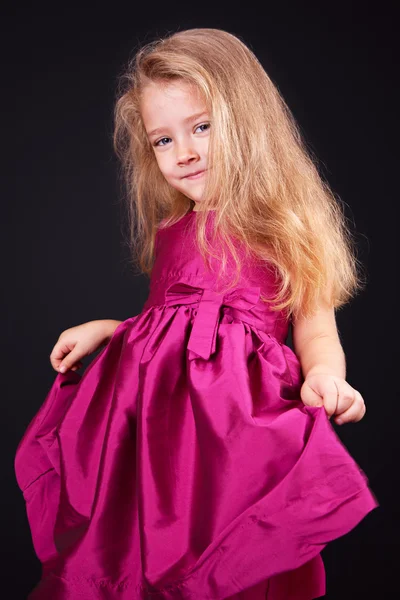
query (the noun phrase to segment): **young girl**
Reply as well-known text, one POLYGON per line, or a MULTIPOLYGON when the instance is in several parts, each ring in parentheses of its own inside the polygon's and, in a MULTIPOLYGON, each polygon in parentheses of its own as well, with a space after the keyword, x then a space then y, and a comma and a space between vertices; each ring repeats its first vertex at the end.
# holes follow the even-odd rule
POLYGON ((325 594, 325 575, 320 553, 327 543, 350 531, 378 504, 363 473, 342 444, 330 423, 358 422, 366 413, 363 398, 345 379, 345 360, 335 322, 335 313, 361 286, 349 231, 339 205, 309 157, 291 113, 253 53, 239 38, 217 29, 191 29, 141 47, 128 68, 116 107, 115 146, 124 166, 129 193, 132 246, 143 272, 151 273, 150 294, 141 313, 125 321, 94 321, 63 331, 50 356, 52 365, 59 372, 41 409, 30 424, 16 452, 16 476, 25 498, 35 551, 43 566, 42 579, 30 595, 30 600, 79 598, 88 599, 310 600, 325 594), (82 376, 75 372, 83 357, 104 346, 82 376), (290 324, 295 352, 285 344, 290 324))

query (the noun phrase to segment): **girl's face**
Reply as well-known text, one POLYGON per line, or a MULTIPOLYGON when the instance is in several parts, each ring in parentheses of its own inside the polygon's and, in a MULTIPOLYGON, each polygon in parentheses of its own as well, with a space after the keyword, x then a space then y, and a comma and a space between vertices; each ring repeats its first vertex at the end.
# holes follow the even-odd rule
POLYGON ((203 100, 197 90, 188 83, 181 81, 159 84, 152 82, 144 88, 141 103, 141 114, 145 128, 159 167, 163 175, 169 184, 195 202, 198 210, 197 203, 201 202, 206 174, 210 126, 209 115, 203 100), (194 177, 187 177, 197 172, 202 172, 194 177))

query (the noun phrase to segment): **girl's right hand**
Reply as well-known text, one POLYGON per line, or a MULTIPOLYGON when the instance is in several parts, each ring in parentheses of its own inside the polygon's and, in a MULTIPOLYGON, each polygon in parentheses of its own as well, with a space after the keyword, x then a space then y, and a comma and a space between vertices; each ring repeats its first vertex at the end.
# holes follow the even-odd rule
POLYGON ((83 366, 83 364, 80 359, 91 354, 101 347, 107 344, 111 338, 116 328, 123 321, 107 320, 97 320, 85 323, 68 329, 62 332, 50 355, 50 362, 55 370, 64 373, 69 369, 75 371, 83 366))

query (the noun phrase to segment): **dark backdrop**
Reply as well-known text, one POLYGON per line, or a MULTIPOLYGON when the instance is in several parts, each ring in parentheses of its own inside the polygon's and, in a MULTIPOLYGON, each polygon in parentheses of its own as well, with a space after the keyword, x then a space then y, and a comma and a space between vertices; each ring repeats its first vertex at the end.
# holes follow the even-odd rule
POLYGON ((112 148, 112 113, 117 77, 136 45, 177 30, 196 27, 223 28, 239 36, 250 46, 280 90, 299 123, 310 148, 320 157, 323 172, 336 193, 344 200, 348 217, 355 223, 360 257, 368 272, 368 289, 336 314, 348 365, 348 381, 363 394, 368 410, 362 422, 334 428, 367 475, 380 504, 356 529, 324 550, 329 599, 391 598, 390 585, 396 590, 399 520, 399 502, 394 492, 398 479, 399 402, 395 356, 396 295, 397 165, 397 126, 396 21, 390 6, 381 4, 373 10, 360 3, 289 3, 263 2, 263 11, 247 5, 241 9, 167 4, 138 8, 137 2, 124 5, 118 1, 104 5, 20 5, 3 9, 6 51, 3 55, 2 118, 4 180, 8 186, 2 198, 4 232, 1 236, 4 262, 3 308, 3 434, 1 579, 6 598, 23 599, 40 577, 40 565, 33 551, 22 495, 14 479, 13 460, 17 444, 45 397, 56 375, 48 357, 60 333, 68 327, 96 318, 126 319, 140 312, 148 291, 147 278, 132 274, 122 236, 123 214, 117 164, 112 148))

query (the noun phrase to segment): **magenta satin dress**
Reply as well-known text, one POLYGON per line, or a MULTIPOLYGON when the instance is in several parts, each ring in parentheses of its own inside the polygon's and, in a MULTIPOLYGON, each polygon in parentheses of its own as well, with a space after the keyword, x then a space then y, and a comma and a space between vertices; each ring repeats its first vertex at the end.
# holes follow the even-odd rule
POLYGON ((172 226, 157 230, 156 259, 151 278, 150 294, 141 313, 121 323, 110 340, 81 375, 73 372, 58 374, 45 400, 17 448, 15 463, 17 481, 24 495, 35 551, 42 564, 42 578, 29 596, 29 600, 162 600, 311 600, 325 594, 325 573, 320 553, 327 543, 352 530, 378 503, 361 468, 354 461, 334 431, 323 407, 305 407, 300 398, 302 379, 299 360, 285 343, 289 322, 260 301, 260 292, 273 295, 276 284, 272 269, 260 268, 253 259, 247 260, 237 286, 223 294, 215 288, 216 275, 207 271, 194 245, 195 212, 191 211, 172 226))

